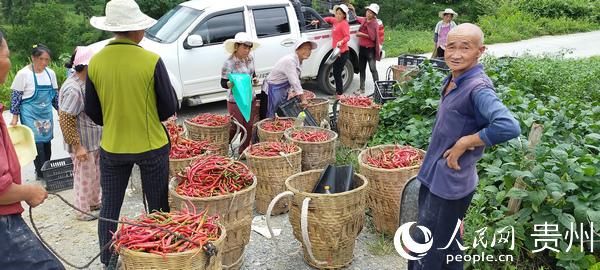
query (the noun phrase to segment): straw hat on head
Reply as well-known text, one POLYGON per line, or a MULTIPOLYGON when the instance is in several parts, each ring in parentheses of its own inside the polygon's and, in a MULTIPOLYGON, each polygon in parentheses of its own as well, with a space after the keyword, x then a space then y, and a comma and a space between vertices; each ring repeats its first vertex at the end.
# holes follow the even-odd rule
POLYGON ((349 9, 347 5, 343 4, 339 4, 341 5, 335 5, 331 11, 330 9, 330 13, 335 14, 335 12, 339 9, 341 9, 345 14, 347 18, 349 10, 349 9))
POLYGON ((88 65, 90 60, 92 57, 94 53, 94 51, 90 48, 86 46, 78 46, 76 50, 75 57, 73 63, 74 66, 83 65, 88 65))
POLYGON ((366 7, 365 8, 371 11, 376 14, 377 16, 380 8, 378 4, 373 3, 368 6, 366 7))
POLYGON ((457 13, 453 10, 451 8, 447 8, 443 11, 440 11, 439 13, 439 17, 442 18, 444 17, 444 14, 453 14, 453 18, 454 18, 458 17, 458 13, 457 13))
POLYGON ((152 26, 156 23, 156 20, 143 13, 140 9, 137 3, 133 0, 111 0, 106 5, 105 12, 106 16, 102 17, 92 17, 90 20, 90 24, 95 28, 106 31, 115 32, 122 32, 144 30, 152 26))
POLYGON ((229 39, 224 42, 224 46, 226 51, 229 53, 233 53, 235 49, 235 44, 240 43, 246 44, 247 45, 252 46, 251 51, 255 50, 261 45, 253 39, 247 32, 238 32, 233 39, 229 39))
POLYGON ((311 45, 311 50, 313 50, 317 48, 318 47, 317 43, 313 41, 306 38, 307 37, 302 37, 301 39, 296 42, 295 46, 295 50, 296 50, 302 46, 302 45, 306 43, 310 43, 311 45))

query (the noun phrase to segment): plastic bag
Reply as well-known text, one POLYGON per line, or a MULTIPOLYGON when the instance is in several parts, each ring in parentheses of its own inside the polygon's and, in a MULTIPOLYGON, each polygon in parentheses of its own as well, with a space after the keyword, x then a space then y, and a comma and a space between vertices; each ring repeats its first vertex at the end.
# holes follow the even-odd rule
POLYGON ((249 74, 241 73, 230 73, 228 77, 229 81, 233 84, 232 91, 233 96, 240 111, 242 115, 247 122, 250 120, 252 105, 253 92, 252 87, 252 80, 249 74))

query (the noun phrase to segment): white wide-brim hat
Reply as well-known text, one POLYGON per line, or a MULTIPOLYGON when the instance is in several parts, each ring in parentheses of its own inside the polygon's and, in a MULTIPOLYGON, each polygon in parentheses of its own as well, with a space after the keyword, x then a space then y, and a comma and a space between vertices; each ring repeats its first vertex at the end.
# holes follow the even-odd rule
POLYGON ((369 10, 370 10, 374 13, 376 14, 374 15, 378 15, 378 14, 380 8, 378 4, 373 3, 369 5, 370 6, 364 7, 369 10))
POLYGON ((445 9, 444 11, 440 11, 439 13, 439 17, 442 18, 444 17, 444 14, 453 14, 453 18, 454 18, 458 17, 458 13, 457 13, 453 10, 450 8, 445 9))
POLYGON ((301 47, 304 43, 310 43, 311 45, 311 50, 317 49, 318 45, 315 41, 310 40, 305 37, 303 37, 295 43, 295 50, 296 50, 301 47))
POLYGON ((235 44, 237 43, 248 44, 246 45, 252 44, 252 46, 251 51, 255 50, 261 45, 251 37, 251 35, 246 32, 238 32, 233 39, 229 39, 224 42, 224 46, 226 51, 229 53, 233 53, 235 49, 235 44))
POLYGON ((330 13, 335 14, 335 12, 338 10, 336 9, 341 9, 345 14, 347 18, 349 10, 349 9, 347 5, 343 4, 339 4, 341 5, 335 5, 331 11, 330 9, 330 13))
POLYGON ((144 30, 152 26, 156 23, 156 20, 143 13, 140 9, 137 3, 133 0, 111 0, 106 5, 105 12, 106 16, 102 17, 92 17, 90 20, 90 24, 95 28, 106 31, 115 32, 120 32, 144 30))

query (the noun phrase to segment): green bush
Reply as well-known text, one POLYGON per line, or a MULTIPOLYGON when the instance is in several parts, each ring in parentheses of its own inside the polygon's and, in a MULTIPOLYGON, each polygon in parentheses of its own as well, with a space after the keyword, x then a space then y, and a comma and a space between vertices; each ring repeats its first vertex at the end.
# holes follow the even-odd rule
POLYGON ((485 42, 488 43, 506 42, 525 39, 534 36, 542 31, 535 18, 532 14, 520 11, 516 7, 509 5, 502 5, 494 15, 485 15, 479 18, 479 25, 485 34, 485 42))
POLYGON ((433 47, 433 36, 432 31, 415 30, 411 30, 403 28, 398 28, 394 29, 387 29, 385 32, 384 50, 386 51, 386 57, 395 57, 407 53, 418 54, 432 51, 433 47))
POLYGON ((164 15, 167 12, 173 8, 178 4, 186 1, 176 0, 146 0, 142 1, 138 1, 138 5, 139 5, 141 10, 148 15, 153 18, 158 19, 164 15))
POLYGON ((518 8, 541 18, 545 17, 548 18, 557 18, 566 17, 574 19, 588 19, 592 17, 593 13, 593 5, 597 5, 597 1, 583 0, 519 0, 517 3, 518 8))

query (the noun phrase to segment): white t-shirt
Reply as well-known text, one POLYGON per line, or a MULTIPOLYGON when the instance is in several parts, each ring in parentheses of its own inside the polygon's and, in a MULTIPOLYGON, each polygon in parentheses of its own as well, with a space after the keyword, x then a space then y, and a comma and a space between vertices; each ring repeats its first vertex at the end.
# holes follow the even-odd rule
MULTIPOLYGON (((34 73, 29 65, 22 69, 17 72, 12 83, 11 88, 12 90, 23 91, 23 99, 25 99, 33 96, 35 88, 35 84, 33 76, 34 73)), ((54 89, 58 89, 57 80, 55 72, 51 68, 46 68, 50 76, 49 78, 45 70, 40 73, 36 73, 38 85, 47 85, 52 84, 54 89)))

